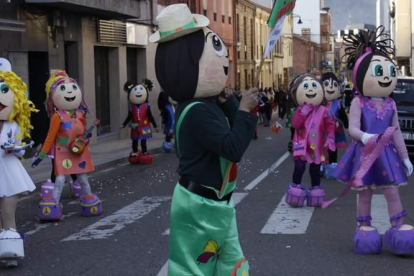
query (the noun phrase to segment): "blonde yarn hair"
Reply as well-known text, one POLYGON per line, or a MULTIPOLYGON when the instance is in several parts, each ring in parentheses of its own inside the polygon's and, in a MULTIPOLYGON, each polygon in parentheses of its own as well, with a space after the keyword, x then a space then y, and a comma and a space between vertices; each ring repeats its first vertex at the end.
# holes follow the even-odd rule
POLYGON ((16 121, 20 128, 21 132, 17 138, 17 139, 21 139, 26 137, 30 137, 30 131, 33 127, 30 122, 30 117, 32 112, 38 112, 34 105, 28 98, 26 94, 27 92, 27 86, 20 77, 13 72, 4 72, 0 71, 0 80, 4 81, 8 85, 10 89, 14 94, 14 105, 7 120, 11 122, 16 121))

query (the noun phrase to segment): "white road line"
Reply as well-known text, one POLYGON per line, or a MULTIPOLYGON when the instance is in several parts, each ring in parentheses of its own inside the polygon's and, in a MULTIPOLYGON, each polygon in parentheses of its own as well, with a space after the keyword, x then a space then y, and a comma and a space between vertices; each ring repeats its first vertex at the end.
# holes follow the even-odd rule
MULTIPOLYGON (((377 228, 380 234, 384 235, 387 230, 391 227, 389 220, 388 207, 387 202, 385 198, 382 194, 374 194, 372 200, 371 211, 371 215, 373 219, 372 222, 372 226, 377 228)), ((360 195, 357 195, 357 203, 358 201, 358 196, 360 195)))
MULTIPOLYGON (((248 194, 249 193, 235 193, 234 192, 233 197, 234 206, 238 205, 248 194)), ((163 235, 170 235, 170 229, 168 229, 161 234, 163 235)))
MULTIPOLYGON (((56 225, 53 223, 35 223, 35 229, 24 233, 27 236, 32 235, 42 230, 43 229, 47 228, 53 225, 56 225)), ((67 214, 62 216, 62 220, 63 220, 72 216, 76 214, 78 214, 78 212, 71 212, 67 214)))
POLYGON ((100 172, 101 173, 106 173, 115 169, 114 167, 110 168, 109 168, 100 172))
POLYGON ((158 276, 167 276, 168 272, 168 261, 167 261, 157 275, 158 276))
POLYGON ((271 173, 277 169, 290 155, 289 151, 288 153, 287 151, 283 156, 278 159, 271 167, 267 169, 260 175, 244 188, 244 191, 249 191, 253 189, 262 181, 271 173))
POLYGON ((305 234, 314 210, 315 208, 311 207, 293 208, 288 205, 285 201, 285 195, 279 203, 277 207, 269 218, 266 224, 262 230, 261 229, 261 234, 305 234))
POLYGON ((113 214, 106 217, 76 233, 62 240, 63 241, 91 240, 94 239, 104 239, 108 238, 127 226, 129 224, 133 223, 149 213, 156 208, 161 205, 161 203, 170 199, 171 197, 145 197, 119 210, 113 214))

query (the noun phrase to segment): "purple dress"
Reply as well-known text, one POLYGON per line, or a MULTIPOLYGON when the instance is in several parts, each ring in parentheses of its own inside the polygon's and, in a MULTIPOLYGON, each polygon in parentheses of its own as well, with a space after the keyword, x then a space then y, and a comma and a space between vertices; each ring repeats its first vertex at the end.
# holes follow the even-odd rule
MULTIPOLYGON (((373 187, 383 187, 396 186, 407 183, 407 178, 404 166, 395 146, 392 138, 391 138, 373 165, 364 177, 362 181, 364 186, 373 187)), ((361 131, 372 134, 383 134, 388 127, 392 126, 393 117, 396 110, 395 103, 389 98, 385 98, 384 103, 380 112, 375 108, 375 104, 366 97, 360 97, 361 109, 361 131)), ((346 182, 352 179, 359 167, 361 158, 361 152, 364 145, 363 143, 354 139, 348 147, 346 152, 342 157, 333 175, 338 180, 346 182)))

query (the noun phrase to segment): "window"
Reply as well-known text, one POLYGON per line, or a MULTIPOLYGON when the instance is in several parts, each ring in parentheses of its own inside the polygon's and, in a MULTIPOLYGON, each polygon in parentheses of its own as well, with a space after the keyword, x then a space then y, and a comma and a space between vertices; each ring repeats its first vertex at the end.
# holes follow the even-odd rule
POLYGON ((236 15, 237 33, 236 31, 237 35, 237 42, 240 42, 240 27, 239 14, 236 15))
POLYGON ((251 59, 254 59, 254 24, 253 19, 250 19, 250 31, 251 39, 250 44, 251 42, 251 59))
POLYGON ((253 87, 257 84, 254 84, 255 73, 253 68, 252 70, 251 68, 251 79, 252 87, 253 87))
POLYGON ((208 17, 207 16, 207 11, 208 10, 204 9, 204 16, 208 17))
POLYGON ((228 22, 231 26, 232 22, 232 19, 229 15, 228 20, 228 22))
POLYGON ((222 19, 222 23, 223 23, 227 22, 225 20, 225 13, 226 15, 225 10, 226 6, 226 2, 225 0, 221 0, 221 11, 222 19))
POLYGON ((217 21, 217 13, 215 11, 214 16, 214 21, 217 21))
POLYGON ((247 19, 248 18, 244 17, 244 22, 242 23, 244 23, 243 27, 244 31, 244 45, 245 55, 245 59, 247 59, 247 19))
POLYGON ((225 15, 222 15, 222 23, 225 23, 225 15))
POLYGON ((229 24, 232 24, 232 8, 233 0, 228 0, 228 16, 229 24))
POLYGON ((244 70, 245 83, 245 87, 249 86, 248 85, 248 76, 247 69, 244 70))

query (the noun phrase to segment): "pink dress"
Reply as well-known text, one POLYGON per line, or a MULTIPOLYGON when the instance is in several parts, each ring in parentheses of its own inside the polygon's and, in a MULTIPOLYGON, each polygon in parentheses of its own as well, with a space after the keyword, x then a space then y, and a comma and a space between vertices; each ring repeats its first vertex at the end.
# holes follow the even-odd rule
POLYGON ((311 106, 300 106, 296 110, 292 119, 292 125, 295 129, 295 133, 293 139, 293 143, 306 139, 306 156, 295 157, 295 160, 299 158, 309 163, 319 164, 328 162, 328 150, 326 146, 328 143, 335 145, 335 124, 327 108, 323 106, 311 106), (309 107, 310 110, 304 110, 309 107))

